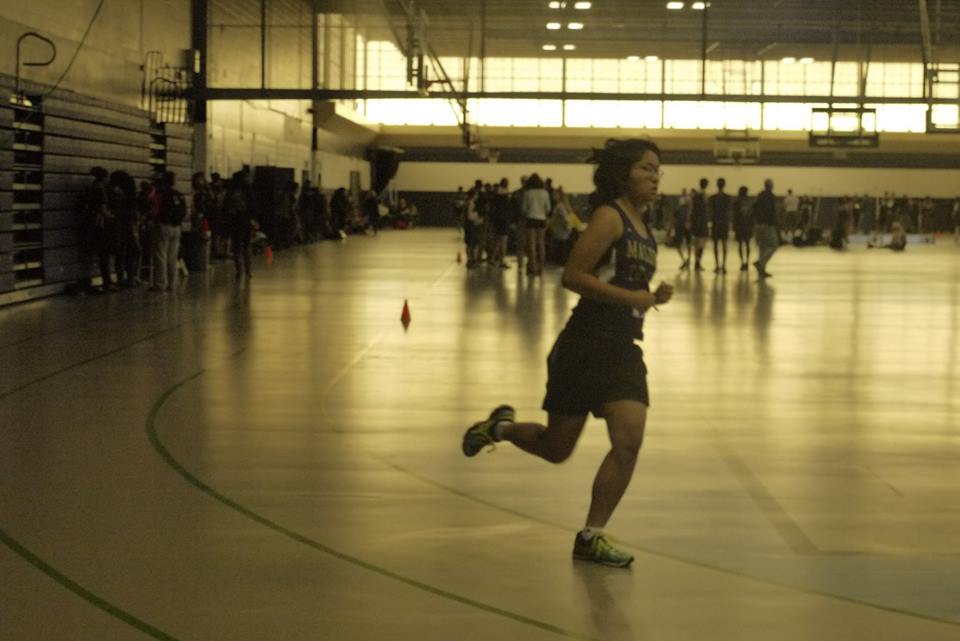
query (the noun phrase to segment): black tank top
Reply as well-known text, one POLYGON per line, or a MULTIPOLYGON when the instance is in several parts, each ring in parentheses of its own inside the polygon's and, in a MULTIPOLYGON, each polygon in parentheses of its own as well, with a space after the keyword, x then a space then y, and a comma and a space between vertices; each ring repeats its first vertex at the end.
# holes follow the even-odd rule
MULTIPOLYGON (((641 236, 623 209, 615 201, 608 204, 619 213, 623 224, 623 233, 614 245, 614 273, 608 283, 634 291, 650 291, 650 284, 657 267, 657 245, 648 225, 644 223, 648 236, 641 236)), ((635 337, 642 337, 642 314, 630 306, 596 301, 582 296, 566 326, 571 331, 590 333, 592 340, 605 342, 631 343, 635 337)))
POLYGON ((701 224, 705 225, 707 222, 707 216, 705 195, 701 192, 698 192, 693 195, 692 206, 691 223, 695 225, 701 224))

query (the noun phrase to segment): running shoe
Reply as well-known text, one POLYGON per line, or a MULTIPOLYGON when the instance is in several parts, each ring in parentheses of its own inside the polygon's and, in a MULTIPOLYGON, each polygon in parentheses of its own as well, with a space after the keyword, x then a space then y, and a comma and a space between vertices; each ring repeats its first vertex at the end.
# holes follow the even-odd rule
POLYGON ((514 422, 515 418, 515 409, 508 405, 500 405, 494 409, 486 420, 476 423, 465 432, 462 443, 462 452, 469 457, 475 456, 481 450, 488 445, 494 447, 495 440, 492 431, 497 422, 506 421, 514 422))
POLYGON ((628 567, 634 560, 633 555, 612 546, 606 538, 606 534, 599 534, 589 540, 585 539, 577 532, 573 550, 573 558, 577 560, 590 561, 596 563, 613 567, 628 567))

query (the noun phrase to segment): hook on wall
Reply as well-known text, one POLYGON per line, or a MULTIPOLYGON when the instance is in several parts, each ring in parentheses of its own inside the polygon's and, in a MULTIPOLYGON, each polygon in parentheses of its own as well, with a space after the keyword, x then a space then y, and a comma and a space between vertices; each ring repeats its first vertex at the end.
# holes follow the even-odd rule
POLYGON ((47 66, 53 63, 57 56, 57 48, 53 41, 35 32, 24 32, 17 40, 16 53, 15 88, 15 100, 22 100, 20 88, 21 48, 24 40, 30 37, 38 39, 49 45, 51 49, 51 54, 49 59, 45 61, 31 61, 22 62, 23 66, 47 66))

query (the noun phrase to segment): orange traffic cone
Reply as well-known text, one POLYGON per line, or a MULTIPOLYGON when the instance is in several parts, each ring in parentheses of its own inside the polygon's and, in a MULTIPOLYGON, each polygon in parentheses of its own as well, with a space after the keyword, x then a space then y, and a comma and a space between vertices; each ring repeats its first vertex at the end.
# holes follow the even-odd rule
POLYGON ((407 300, 405 300, 401 316, 401 321, 405 329, 408 327, 411 321, 411 316, 409 306, 407 300))
POLYGON ((266 266, 268 267, 272 266, 273 260, 273 251, 271 246, 267 245, 264 250, 264 254, 266 266))

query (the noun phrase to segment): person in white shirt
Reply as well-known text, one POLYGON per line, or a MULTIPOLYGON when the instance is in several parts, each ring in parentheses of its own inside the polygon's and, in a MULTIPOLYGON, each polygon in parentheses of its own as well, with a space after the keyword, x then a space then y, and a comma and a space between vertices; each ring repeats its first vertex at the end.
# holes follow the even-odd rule
POLYGON ((535 172, 528 180, 525 186, 522 204, 527 232, 528 244, 527 254, 528 258, 527 275, 541 275, 544 263, 545 245, 545 233, 546 221, 551 209, 550 198, 542 180, 535 172))
POLYGON ((792 189, 788 189, 787 194, 784 198, 784 210, 785 214, 783 224, 783 230, 793 232, 799 227, 799 206, 800 202, 798 197, 792 191, 792 189))

